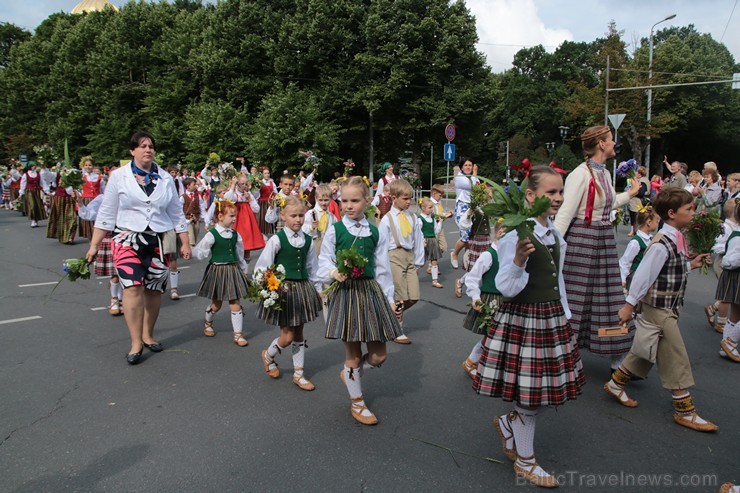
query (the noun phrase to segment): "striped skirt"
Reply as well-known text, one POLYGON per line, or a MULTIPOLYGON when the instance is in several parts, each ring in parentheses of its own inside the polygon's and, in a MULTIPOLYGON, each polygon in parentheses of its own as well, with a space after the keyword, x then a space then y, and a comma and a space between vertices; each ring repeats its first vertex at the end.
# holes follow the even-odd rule
POLYGON ((8 188, 3 187, 2 192, 2 199, 3 203, 9 203, 11 199, 10 189, 8 188))
POLYGON ((75 236, 77 217, 75 199, 71 197, 57 196, 53 196, 52 203, 46 233, 46 237, 52 239, 57 239, 61 243, 71 243, 75 236))
POLYGON ((467 249, 468 254, 467 271, 469 273, 473 266, 482 253, 486 251, 491 245, 491 240, 490 235, 486 234, 484 235, 475 235, 471 236, 467 249))
POLYGON ((267 324, 282 327, 296 327, 313 321, 322 311, 322 304, 321 299, 312 283, 308 280, 285 280, 286 291, 281 295, 281 310, 265 309, 261 303, 257 311, 257 316, 267 324))
MULTIPOLYGON (((483 335, 487 334, 490 327, 485 327, 487 326, 480 327, 480 323, 482 322, 481 313, 475 310, 471 307, 463 322, 463 328, 467 329, 476 334, 483 335)), ((481 293, 481 301, 483 304, 487 304, 495 300, 497 300, 498 305, 500 306, 502 298, 500 294, 486 293, 481 293)))
POLYGON ((593 221, 590 227, 582 220, 575 220, 571 224, 565 236, 567 247, 563 270, 569 305, 572 315, 570 323, 577 335, 579 347, 584 347, 595 354, 608 356, 626 354, 631 347, 634 331, 623 337, 598 338, 598 329, 602 327, 613 327, 619 325, 618 312, 625 303, 625 298, 621 285, 616 244, 612 225, 606 221, 593 221))
POLYGON ((30 190, 26 190, 24 194, 24 201, 23 199, 24 208, 23 212, 27 215, 29 219, 38 221, 46 219, 47 217, 42 198, 40 189, 34 189, 30 190))
POLYGON ((440 250, 439 243, 436 237, 425 237, 424 240, 426 244, 425 247, 425 256, 428 261, 434 261, 438 260, 442 255, 440 250))
POLYGON ((114 266, 111 243, 112 243, 112 232, 108 231, 101 241, 95 261, 95 276, 118 276, 114 266))
POLYGON ((473 387, 477 393, 528 406, 559 405, 574 399, 580 394, 585 383, 585 374, 573 331, 565 317, 560 301, 531 304, 504 302, 494 317, 493 325, 483 342, 483 350, 473 387))
POLYGON ((262 234, 269 237, 275 233, 275 228, 274 224, 268 223, 266 222, 265 217, 266 213, 269 208, 269 201, 259 201, 260 210, 259 213, 259 228, 262 234))
MULTIPOLYGON (((81 238, 86 238, 91 241, 94 227, 94 221, 89 221, 78 218, 78 236, 81 238)), ((88 205, 94 198, 82 198, 83 205, 88 205)))
POLYGON ((373 279, 349 279, 337 285, 328 295, 328 306, 327 327, 325 337, 331 339, 340 339, 346 342, 385 342, 394 340, 402 334, 400 325, 378 283, 373 279))
POLYGON ((209 263, 205 269, 204 276, 197 292, 197 295, 208 299, 222 301, 239 300, 247 295, 249 286, 247 278, 240 269, 238 263, 219 264, 209 263))
POLYGON ((715 299, 728 303, 740 305, 740 269, 730 270, 723 269, 719 279, 716 291, 715 299))

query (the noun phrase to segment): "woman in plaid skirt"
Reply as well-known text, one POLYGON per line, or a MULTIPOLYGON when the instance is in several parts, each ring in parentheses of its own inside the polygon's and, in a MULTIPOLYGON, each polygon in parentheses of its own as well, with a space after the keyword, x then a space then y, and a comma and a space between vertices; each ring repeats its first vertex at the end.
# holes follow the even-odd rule
POLYGON ((516 402, 515 408, 507 415, 497 416, 493 422, 501 438, 504 454, 513 462, 516 475, 538 486, 551 488, 559 485, 556 478, 543 470, 536 462, 533 448, 537 411, 542 406, 557 406, 576 398, 585 382, 583 367, 572 329, 567 319, 570 315, 562 273, 566 244, 548 217, 556 214, 562 202, 563 182, 559 172, 545 166, 538 166, 531 169, 525 198, 531 205, 536 197, 545 196, 551 200, 550 210, 534 220, 534 230, 520 241, 517 230, 507 233, 498 244, 500 267, 494 283, 505 299, 494 316, 493 323, 483 344, 483 350, 473 387, 479 394, 502 398, 506 402, 516 402))
POLYGON ((615 156, 614 143, 610 130, 605 125, 588 128, 581 136, 582 146, 586 160, 570 173, 565 184, 563 204, 553 222, 568 244, 563 273, 569 293, 569 301, 572 311, 571 325, 578 335, 578 344, 595 354, 610 357, 612 370, 617 368, 631 347, 634 331, 634 326, 627 335, 607 338, 599 338, 598 329, 604 327, 614 327, 619 325, 618 312, 625 302, 621 281, 614 229, 610 220, 610 212, 628 203, 639 191, 639 181, 633 180, 631 189, 617 195, 611 181, 611 174, 604 163, 615 156))
POLYGON ((255 277, 260 276, 274 264, 281 265, 285 271, 284 290, 280 296, 279 310, 260 304, 257 315, 268 324, 280 326, 280 337, 274 339, 267 349, 261 352, 265 370, 271 378, 278 378, 280 373, 275 357, 290 345, 294 364, 293 383, 303 390, 312 391, 315 387, 304 375, 305 350, 307 345, 303 335, 304 324, 313 321, 321 311, 322 306, 319 294, 323 284, 318 280, 317 273, 318 260, 311 237, 302 231, 306 208, 305 202, 297 197, 292 196, 285 199, 285 205, 281 208, 280 217, 286 226, 269 239, 255 266, 255 277))

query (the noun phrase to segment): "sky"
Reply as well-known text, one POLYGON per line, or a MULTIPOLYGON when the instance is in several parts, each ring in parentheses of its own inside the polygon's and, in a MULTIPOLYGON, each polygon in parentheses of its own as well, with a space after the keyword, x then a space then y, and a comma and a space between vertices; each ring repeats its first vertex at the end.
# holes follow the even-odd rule
MULTIPOLYGON (((479 41, 478 49, 486 55, 488 65, 496 72, 501 72, 511 67, 513 56, 521 48, 541 44, 550 52, 564 41, 589 42, 605 34, 609 20, 615 20, 618 29, 624 31, 624 39, 631 47, 639 43, 639 39, 649 37, 651 25, 675 13, 677 18, 658 25, 656 30, 664 27, 694 25, 699 32, 712 34, 713 39, 724 42, 736 60, 740 62, 740 8, 736 8, 739 0, 481 0, 466 0, 469 9, 476 18, 479 41)), ((0 21, 13 23, 31 31, 52 13, 62 11, 69 12, 80 0, 0 0, 0 21)), ((117 6, 124 6, 125 0, 111 0, 117 6)))

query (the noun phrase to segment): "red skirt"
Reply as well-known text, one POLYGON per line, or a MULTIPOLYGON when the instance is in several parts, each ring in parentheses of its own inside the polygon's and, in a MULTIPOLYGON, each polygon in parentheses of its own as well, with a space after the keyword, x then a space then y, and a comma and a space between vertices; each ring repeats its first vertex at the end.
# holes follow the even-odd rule
POLYGON ((234 229, 241 235, 244 245, 245 251, 258 250, 264 248, 265 243, 256 218, 248 202, 236 202, 237 214, 236 221, 234 229))

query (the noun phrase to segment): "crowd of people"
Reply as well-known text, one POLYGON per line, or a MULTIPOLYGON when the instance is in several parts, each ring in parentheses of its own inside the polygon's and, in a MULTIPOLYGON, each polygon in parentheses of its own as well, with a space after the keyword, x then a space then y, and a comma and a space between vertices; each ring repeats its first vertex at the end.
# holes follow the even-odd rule
POLYGON ((155 137, 137 131, 129 140, 130 163, 102 172, 89 156, 82 160, 83 184, 80 191, 62 185, 54 171, 39 169, 33 162, 2 177, 4 207, 21 210, 35 227, 48 216, 47 237, 71 244, 76 232, 91 241, 86 256, 98 276, 111 276, 109 314, 124 316, 132 344, 125 357, 131 366, 141 362, 144 349, 157 353, 164 349, 154 334, 163 292, 179 300, 177 259, 208 261, 197 295, 208 300, 203 319, 203 336, 215 337, 214 318, 227 300, 235 346, 249 346, 243 327, 243 299, 258 300, 257 317, 280 333, 260 354, 267 376, 278 379, 280 355, 290 347, 293 367, 292 382, 303 391, 315 390, 306 366, 307 345, 303 327, 324 313, 326 338, 342 340, 346 355, 339 375, 350 397, 350 416, 366 426, 379 422, 364 400, 362 380, 376 374, 388 355, 386 343, 412 344, 403 316, 420 300, 420 272, 426 265, 432 287, 439 288, 439 262, 449 251, 451 268, 467 270, 452 287, 458 298, 465 291, 472 304, 461 325, 481 337, 462 364, 477 393, 501 399, 514 405, 510 412, 495 417, 494 424, 516 475, 540 487, 558 487, 558 480, 538 465, 533 446, 539 410, 578 398, 587 379, 579 351, 584 349, 609 359, 612 371, 602 388, 616 403, 630 408, 639 405, 625 390, 631 379, 644 378, 655 364, 663 387, 671 393, 675 423, 700 432, 714 432, 718 426, 698 415, 689 389, 695 384, 678 322, 689 271, 711 261, 709 254, 690 255, 681 230, 690 224, 697 208, 722 211, 725 228, 713 252, 719 278, 715 301, 704 308, 709 322, 721 335, 720 357, 740 363, 740 283, 739 174, 730 174, 725 185, 713 162, 706 164, 699 180, 682 176, 682 163, 665 161, 671 176, 657 188, 641 167, 625 192, 617 193, 605 163, 615 155, 613 138, 608 126, 589 127, 581 136, 585 160, 564 179, 562 171, 548 166, 531 166, 521 192, 530 207, 541 197, 549 199, 549 208, 533 219, 528 234, 507 230, 498 218, 490 218, 473 202, 474 188, 483 182, 472 159, 462 158, 455 180, 455 211, 444 211, 444 187, 436 186, 418 203, 419 213, 410 212, 415 194, 411 185, 394 173, 393 163, 384 163, 374 196, 368 179, 352 175, 319 184, 315 173, 283 174, 274 182, 268 168, 236 169, 232 177, 219 165, 207 165, 197 174, 155 164, 155 137), (611 212, 625 205, 630 208, 633 230, 622 259, 618 254, 611 212), (453 215, 460 236, 449 250, 442 224, 453 215))

